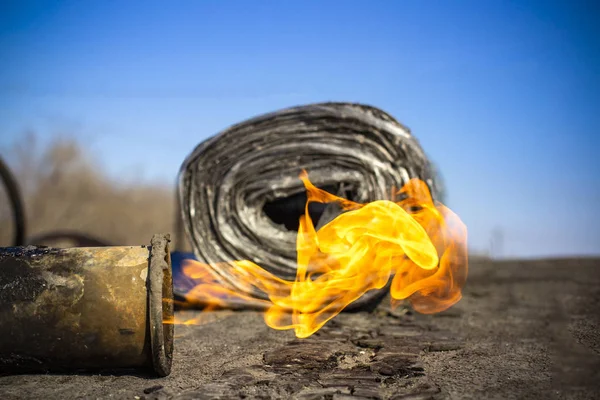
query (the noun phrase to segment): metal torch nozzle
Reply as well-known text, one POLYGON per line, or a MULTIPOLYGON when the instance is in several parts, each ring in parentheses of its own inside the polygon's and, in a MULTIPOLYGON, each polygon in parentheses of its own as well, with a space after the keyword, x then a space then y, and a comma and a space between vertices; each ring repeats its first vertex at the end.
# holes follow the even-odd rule
POLYGON ((59 371, 79 369, 98 369, 149 368, 161 377, 170 374, 173 348, 173 325, 162 322, 173 318, 173 300, 169 235, 154 235, 149 246, 132 246, 59 249, 35 246, 0 248, 0 373, 15 373, 39 371, 59 371))

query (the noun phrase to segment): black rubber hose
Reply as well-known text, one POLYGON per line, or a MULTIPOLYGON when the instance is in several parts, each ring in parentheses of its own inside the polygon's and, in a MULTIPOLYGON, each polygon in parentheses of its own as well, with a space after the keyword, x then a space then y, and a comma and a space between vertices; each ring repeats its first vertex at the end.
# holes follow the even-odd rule
POLYGON ((31 245, 41 245, 49 242, 64 241, 72 242, 72 247, 99 247, 114 246, 111 243, 88 234, 81 233, 81 232, 66 230, 58 230, 44 233, 29 237, 26 244, 31 245))
POLYGON ((13 175, 8 166, 0 156, 0 177, 4 185, 11 206, 13 219, 13 227, 14 225, 12 244, 14 246, 22 246, 25 242, 26 228, 24 204, 22 198, 20 190, 14 175, 13 175))
MULTIPOLYGON (((198 259, 207 264, 236 260, 250 260, 283 279, 294 280, 296 272, 296 239, 299 217, 304 211, 306 196, 304 187, 298 176, 302 169, 306 169, 310 179, 316 186, 361 203, 390 198, 391 190, 399 189, 412 178, 418 177, 428 184, 435 199, 440 200, 440 185, 429 161, 417 140, 408 129, 382 110, 367 105, 348 103, 320 103, 284 109, 239 123, 199 144, 181 166, 178 186, 179 204, 187 237, 198 259)), ((225 267, 214 267, 224 283, 239 291, 247 290, 225 267)), ((358 307, 380 297, 380 293, 369 291, 352 306, 358 307)), ((310 212, 314 223, 318 224, 325 207, 319 204, 310 212)), ((246 294, 263 299, 263 293, 255 291, 246 294)))

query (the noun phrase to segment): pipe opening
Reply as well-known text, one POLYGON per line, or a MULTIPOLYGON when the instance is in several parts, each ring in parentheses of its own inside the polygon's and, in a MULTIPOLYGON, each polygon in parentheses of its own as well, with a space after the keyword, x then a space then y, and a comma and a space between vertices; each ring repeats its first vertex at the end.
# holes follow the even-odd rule
POLYGON ((173 285, 172 278, 170 252, 167 252, 166 259, 168 267, 167 271, 163 271, 162 294, 163 333, 164 347, 165 354, 170 358, 174 350, 173 349, 174 324, 170 323, 165 323, 165 321, 172 321, 174 317, 173 285))
POLYGON ((155 372, 160 376, 169 376, 171 369, 172 359, 174 326, 165 322, 173 319, 173 290, 170 253, 169 249, 170 235, 154 235, 151 241, 151 248, 149 268, 149 290, 148 294, 150 335, 153 365, 155 372))

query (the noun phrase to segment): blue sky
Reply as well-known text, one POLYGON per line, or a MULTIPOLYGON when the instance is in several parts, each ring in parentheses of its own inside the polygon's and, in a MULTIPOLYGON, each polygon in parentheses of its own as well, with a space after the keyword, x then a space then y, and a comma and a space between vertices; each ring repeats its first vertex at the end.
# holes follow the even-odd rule
POLYGON ((30 129, 47 141, 61 132, 80 135, 113 178, 125 180, 135 178, 173 182, 181 162, 197 143, 222 129, 246 118, 292 105, 331 100, 364 102, 380 107, 410 127, 432 159, 441 167, 449 191, 448 204, 468 225, 470 245, 477 250, 488 250, 493 229, 503 231, 502 255, 529 257, 600 253, 600 163, 597 158, 600 139, 600 9, 594 2, 514 1, 139 1, 0 1, 0 146, 6 147, 30 129))

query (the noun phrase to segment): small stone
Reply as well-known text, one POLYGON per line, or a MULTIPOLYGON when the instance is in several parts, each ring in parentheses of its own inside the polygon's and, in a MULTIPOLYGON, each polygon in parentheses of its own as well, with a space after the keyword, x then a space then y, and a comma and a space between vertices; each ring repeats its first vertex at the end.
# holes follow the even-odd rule
POLYGON ((143 390, 143 391, 145 394, 149 394, 157 391, 162 389, 164 387, 161 385, 156 385, 149 387, 143 390))

